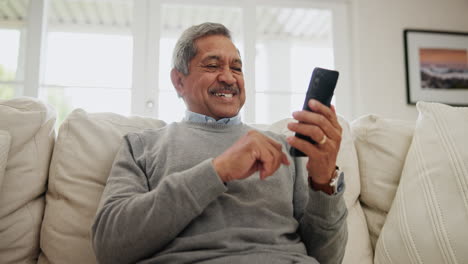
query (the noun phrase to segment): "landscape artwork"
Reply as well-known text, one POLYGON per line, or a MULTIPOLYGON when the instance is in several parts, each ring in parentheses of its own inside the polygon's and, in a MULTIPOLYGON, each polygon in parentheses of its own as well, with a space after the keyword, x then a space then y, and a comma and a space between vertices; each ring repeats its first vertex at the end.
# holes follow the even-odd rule
POLYGON ((419 48, 420 67, 421 85, 422 89, 468 89, 468 51, 465 49, 450 49, 428 48, 419 48))

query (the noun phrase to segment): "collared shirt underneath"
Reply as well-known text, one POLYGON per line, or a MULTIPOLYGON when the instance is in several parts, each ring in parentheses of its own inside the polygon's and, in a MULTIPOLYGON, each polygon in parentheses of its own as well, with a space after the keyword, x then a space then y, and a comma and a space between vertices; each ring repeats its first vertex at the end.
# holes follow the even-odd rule
POLYGON ((225 124, 236 125, 241 123, 241 118, 240 114, 230 118, 224 118, 217 120, 213 118, 212 117, 197 113, 186 110, 185 113, 184 121, 187 121, 199 123, 214 123, 225 124))

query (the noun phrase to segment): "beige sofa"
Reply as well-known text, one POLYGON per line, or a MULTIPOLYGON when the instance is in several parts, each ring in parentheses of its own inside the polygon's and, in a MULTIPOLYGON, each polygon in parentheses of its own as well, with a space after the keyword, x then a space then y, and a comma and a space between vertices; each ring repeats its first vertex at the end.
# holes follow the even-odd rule
MULTIPOLYGON (((349 236, 344 263, 468 263, 468 151, 468 109, 430 103, 419 103, 418 108, 420 115, 416 122, 393 120, 373 115, 364 116, 352 122, 339 118, 344 131, 338 162, 345 172, 347 185, 345 200, 349 210, 348 220, 349 236)), ((166 125, 162 120, 138 117, 126 117, 111 113, 88 113, 79 109, 72 112, 61 126, 57 135, 54 130, 55 118, 54 110, 40 101, 30 98, 18 98, 10 100, 0 100, 0 263, 96 263, 90 240, 90 228, 114 157, 124 134, 143 129, 156 129, 166 125)), ((264 128, 285 134, 291 133, 286 129, 287 120, 282 120, 264 128)))

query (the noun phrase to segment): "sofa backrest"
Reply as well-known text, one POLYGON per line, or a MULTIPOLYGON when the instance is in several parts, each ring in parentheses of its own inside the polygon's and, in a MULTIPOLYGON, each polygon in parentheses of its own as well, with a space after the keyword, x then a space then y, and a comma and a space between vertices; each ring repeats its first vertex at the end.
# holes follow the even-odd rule
MULTIPOLYGON (((126 117, 110 113, 89 114, 82 110, 74 110, 60 128, 54 151, 50 169, 49 186, 46 197, 47 203, 41 235, 41 246, 42 252, 38 263, 96 263, 90 240, 90 229, 114 158, 120 145, 122 137, 126 133, 137 130, 158 128, 165 125, 163 121, 147 118, 126 117)), ((359 173, 356 153, 350 131, 349 125, 344 119, 340 119, 344 133, 340 152, 338 158, 338 162, 346 174, 347 189, 345 195, 345 200, 349 210, 349 216, 348 220, 350 241, 360 241, 349 243, 345 263, 372 263, 372 253, 365 220, 358 198, 360 192, 359 173)), ((282 120, 272 125, 267 129, 284 134, 290 134, 285 125, 292 120, 282 120)))
MULTIPOLYGON (((54 145, 54 119, 50 118, 51 110, 36 100, 24 98, 22 104, 41 104, 43 114, 29 117, 11 116, 12 121, 21 119, 31 126, 37 122, 42 124, 35 138, 30 138, 33 142, 46 141, 48 148, 32 151, 40 156, 16 162, 29 166, 39 160, 41 163, 42 173, 36 173, 35 179, 18 183, 14 186, 6 185, 16 194, 28 182, 29 187, 23 190, 41 205, 34 212, 37 220, 33 229, 24 228, 33 234, 34 239, 29 239, 33 263, 39 254, 39 229, 40 231, 40 247, 42 251, 39 256, 39 263, 96 263, 90 240, 90 230, 113 160, 119 148, 123 136, 127 133, 144 129, 156 129, 166 125, 162 121, 150 118, 126 117, 111 113, 91 113, 78 109, 70 114, 60 128, 54 145), (45 197, 47 206, 44 213, 44 194, 48 174, 47 190, 45 197), (40 227, 43 214, 42 229, 40 227), (52 160, 50 159, 53 146, 52 160)), ((344 263, 372 263, 373 254, 368 235, 366 220, 358 199, 361 190, 357 156, 349 123, 340 117, 339 121, 343 129, 343 137, 337 163, 345 173, 346 183, 345 201, 349 211, 348 218, 349 238, 344 263)), ((260 127, 286 135, 293 134, 285 127, 292 119, 285 119, 268 126, 260 127)), ((12 234, 21 235, 17 228, 23 228, 21 224, 1 220, 0 225, 8 224, 12 234)), ((23 131, 22 124, 10 123, 0 128, 7 127, 23 131)), ((0 255, 4 251, 11 254, 12 250, 5 244, 0 244, 0 255)), ((14 142, 9 153, 19 152, 14 142)), ((13 139, 18 140, 23 137, 15 137, 18 132, 11 132, 13 139)), ((32 219, 22 215, 21 219, 32 219)), ((0 110, 0 119, 4 116, 0 110)))
POLYGON ((4 154, 8 151, 6 160, 6 164, 0 165, 0 169, 5 168, 0 173, 0 213, 0 263, 36 263, 39 253, 39 235, 45 204, 43 195, 46 190, 46 185, 51 154, 53 149, 55 134, 54 130, 55 116, 55 111, 38 100, 27 98, 18 98, 10 100, 0 100, 0 132, 3 136, 4 154))

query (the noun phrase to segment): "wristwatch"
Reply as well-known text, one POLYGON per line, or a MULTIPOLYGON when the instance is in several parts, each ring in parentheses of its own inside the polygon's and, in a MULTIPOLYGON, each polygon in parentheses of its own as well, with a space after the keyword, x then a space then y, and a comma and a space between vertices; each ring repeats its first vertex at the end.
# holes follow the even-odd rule
POLYGON ((335 169, 334 176, 329 180, 331 181, 327 184, 318 184, 313 182, 311 177, 308 178, 309 184, 310 187, 315 190, 320 190, 330 195, 333 195, 338 193, 343 189, 344 185, 344 172, 340 170, 340 169, 337 165, 335 169))
POLYGON ((343 189, 344 183, 344 172, 340 170, 338 166, 336 166, 335 174, 333 178, 331 179, 330 184, 330 185, 333 189, 333 194, 335 194, 339 192, 343 189))

